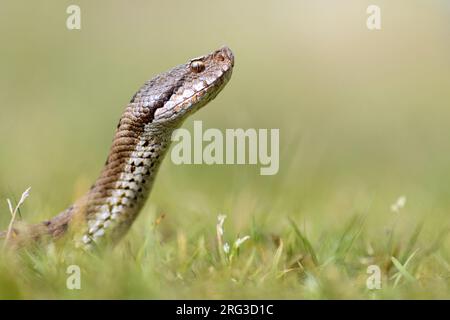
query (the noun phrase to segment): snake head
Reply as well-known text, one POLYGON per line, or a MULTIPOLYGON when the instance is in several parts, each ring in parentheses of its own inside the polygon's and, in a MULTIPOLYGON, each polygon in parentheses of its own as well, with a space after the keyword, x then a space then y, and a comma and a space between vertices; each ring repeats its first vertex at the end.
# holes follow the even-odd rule
POLYGON ((211 53, 192 59, 187 62, 159 75, 145 83, 143 87, 138 91, 130 102, 145 123, 177 126, 188 116, 212 100, 223 88, 231 77, 232 71, 234 64, 234 57, 232 51, 227 47, 223 47, 211 53))

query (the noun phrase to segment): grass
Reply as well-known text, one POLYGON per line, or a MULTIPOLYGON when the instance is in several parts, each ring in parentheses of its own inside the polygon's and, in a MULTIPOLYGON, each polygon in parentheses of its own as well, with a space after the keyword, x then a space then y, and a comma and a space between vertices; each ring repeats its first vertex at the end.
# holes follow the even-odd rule
POLYGON ((14 233, 13 227, 15 222, 16 222, 16 217, 19 212, 20 215, 20 207, 24 202, 29 195, 30 189, 32 188, 28 188, 28 189, 24 191, 19 201, 15 207, 14 208, 10 199, 7 199, 8 207, 11 214, 11 219, 7 229, 4 242, 3 249, 5 249, 14 233))
POLYGON ((450 267, 444 246, 447 242, 447 229, 436 233, 434 240, 429 243, 421 241, 422 222, 413 230, 398 230, 394 227, 387 232, 373 236, 368 232, 367 217, 371 209, 352 216, 340 226, 331 230, 323 230, 319 238, 311 237, 305 228, 305 224, 290 217, 281 220, 273 227, 258 225, 258 221, 251 219, 241 229, 243 236, 238 235, 230 222, 221 214, 215 223, 204 223, 205 232, 197 234, 178 228, 165 231, 166 215, 158 216, 156 210, 150 207, 144 222, 141 218, 130 234, 116 249, 98 254, 86 253, 72 249, 66 240, 51 245, 20 252, 4 250, 0 262, 0 297, 12 299, 59 298, 139 298, 192 298, 199 299, 232 298, 329 299, 449 298, 450 278, 450 267), (380 268, 382 288, 378 290, 369 290, 366 286, 368 265, 376 265, 380 268), (81 268, 81 289, 69 290, 65 284, 70 276, 67 271, 72 264, 81 268))

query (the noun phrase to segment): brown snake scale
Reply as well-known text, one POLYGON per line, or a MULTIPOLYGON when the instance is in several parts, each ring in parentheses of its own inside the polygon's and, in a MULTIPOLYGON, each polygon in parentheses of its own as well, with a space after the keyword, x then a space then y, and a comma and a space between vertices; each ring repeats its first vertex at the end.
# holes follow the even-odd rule
MULTIPOLYGON (((136 93, 127 106, 120 119, 108 157, 100 175, 87 194, 66 210, 48 221, 20 229, 15 229, 11 240, 16 243, 35 242, 45 238, 56 239, 67 233, 69 229, 73 231, 75 245, 87 248, 100 245, 115 244, 129 229, 149 195, 160 164, 171 142, 171 134, 190 115, 213 99, 223 88, 231 77, 235 57, 229 48, 223 47, 209 54, 193 59, 153 78, 145 83, 136 93)), ((0 237, 5 236, 5 232, 0 233, 0 237)))

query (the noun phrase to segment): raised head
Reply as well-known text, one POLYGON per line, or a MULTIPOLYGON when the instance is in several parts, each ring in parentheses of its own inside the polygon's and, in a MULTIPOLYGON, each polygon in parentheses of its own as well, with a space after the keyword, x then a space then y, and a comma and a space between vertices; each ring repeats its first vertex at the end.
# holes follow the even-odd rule
POLYGON ((226 84, 231 76, 234 64, 234 57, 232 52, 229 48, 225 46, 209 54, 192 59, 187 62, 159 75, 145 83, 142 87, 134 96, 129 103, 137 108, 137 114, 142 115, 142 119, 145 124, 152 123, 158 124, 171 123, 178 125, 178 123, 213 99, 222 89, 226 84))

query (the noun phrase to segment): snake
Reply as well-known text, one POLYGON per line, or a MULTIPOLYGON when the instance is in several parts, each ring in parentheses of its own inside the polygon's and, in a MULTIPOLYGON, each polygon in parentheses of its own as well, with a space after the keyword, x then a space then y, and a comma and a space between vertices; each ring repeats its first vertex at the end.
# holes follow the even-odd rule
MULTIPOLYGON (((158 75, 147 81, 141 87, 132 97, 121 116, 115 132, 109 154, 100 174, 87 193, 65 210, 48 220, 21 228, 15 228, 10 232, 12 236, 5 240, 18 243, 35 243, 47 239, 54 241, 68 234, 72 243, 77 247, 88 249, 117 244, 130 228, 142 209, 150 193, 161 163, 170 146, 172 134, 191 115, 214 99, 226 85, 231 77, 234 65, 234 55, 230 48, 224 46, 208 54, 191 59, 186 62, 158 75)), ((5 238, 8 232, 0 232, 0 238, 5 238)))

